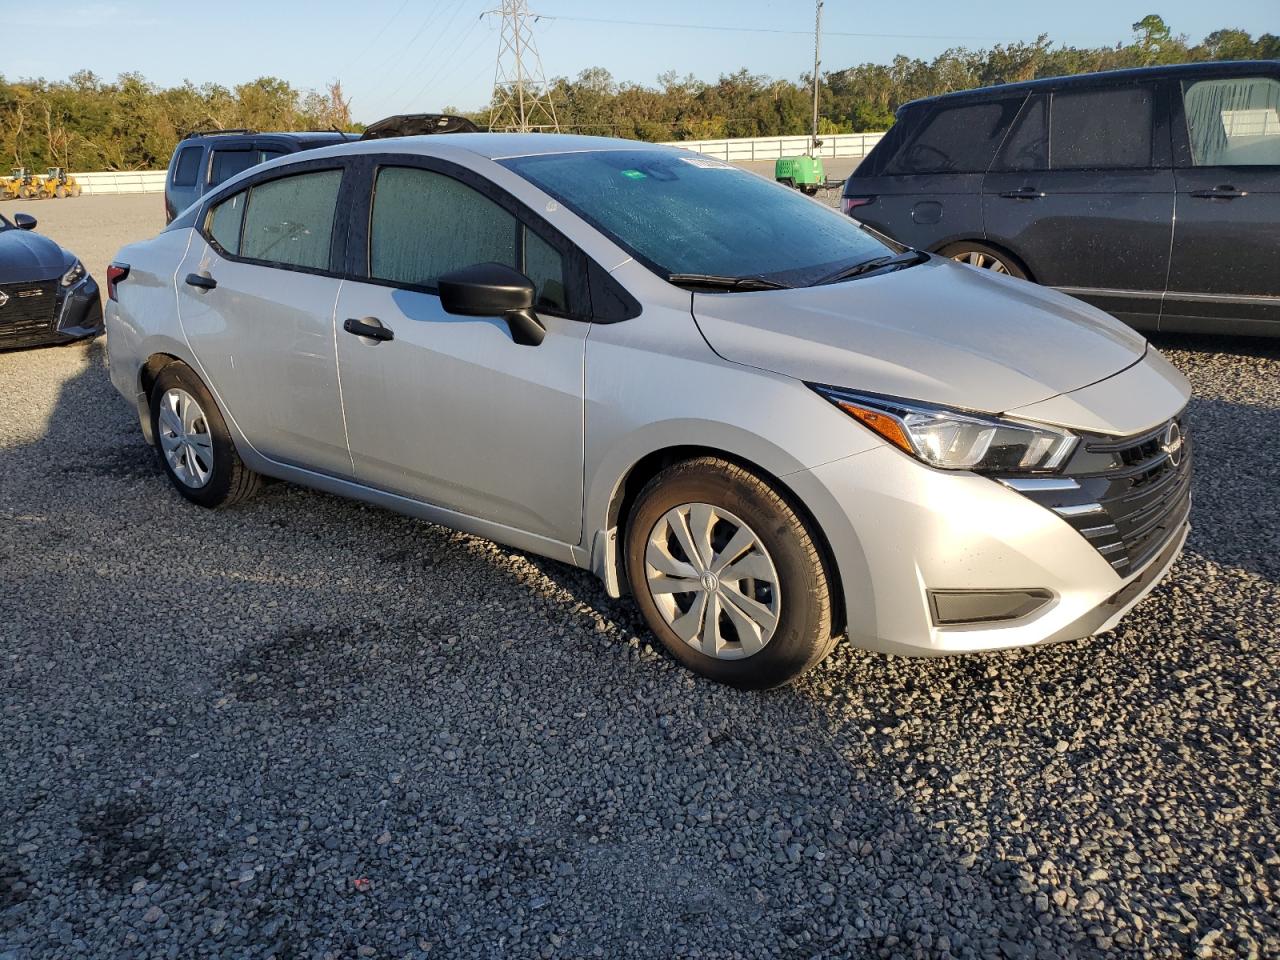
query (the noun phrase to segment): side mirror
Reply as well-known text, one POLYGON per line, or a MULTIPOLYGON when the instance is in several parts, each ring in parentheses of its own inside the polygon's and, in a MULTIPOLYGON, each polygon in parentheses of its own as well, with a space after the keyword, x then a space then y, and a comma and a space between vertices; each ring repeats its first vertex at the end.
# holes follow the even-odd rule
POLYGON ((14 224, 20 229, 25 230, 33 230, 37 224, 37 219, 32 215, 25 213, 15 213, 13 220, 14 224))
POLYGON ((441 276, 437 283, 442 306, 447 313, 465 316, 500 316, 507 322, 514 343, 537 346, 545 338, 545 328, 532 308, 535 296, 535 285, 524 275, 512 268, 495 262, 487 262, 473 265, 441 276))

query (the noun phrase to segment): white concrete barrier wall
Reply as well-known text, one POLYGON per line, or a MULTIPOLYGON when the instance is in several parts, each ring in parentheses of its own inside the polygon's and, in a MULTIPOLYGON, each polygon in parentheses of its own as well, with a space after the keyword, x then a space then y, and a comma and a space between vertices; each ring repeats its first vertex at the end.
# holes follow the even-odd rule
MULTIPOLYGON (((808 136, 786 136, 692 141, 675 141, 664 144, 697 152, 732 162, 764 161, 807 154, 810 142, 808 136)), ((115 194, 160 193, 164 191, 166 170, 149 171, 120 171, 75 173, 85 194, 115 194)), ((860 158, 866 155, 884 134, 870 133, 829 135, 822 138, 822 143, 817 152, 823 158, 860 158)))

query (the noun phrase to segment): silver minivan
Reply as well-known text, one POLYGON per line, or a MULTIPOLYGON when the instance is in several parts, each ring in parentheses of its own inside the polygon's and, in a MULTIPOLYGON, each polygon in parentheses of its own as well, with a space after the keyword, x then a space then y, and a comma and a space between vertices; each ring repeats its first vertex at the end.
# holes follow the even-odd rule
POLYGON ((749 688, 784 684, 823 659, 841 635, 860 648, 900 654, 965 653, 1083 637, 1111 629, 1167 572, 1187 536, 1191 492, 1186 380, 1136 333, 1100 311, 1055 291, 887 243, 824 205, 719 161, 676 149, 621 140, 549 135, 470 134, 348 144, 272 161, 223 184, 153 239, 123 248, 108 273, 107 329, 112 382, 137 408, 142 428, 178 492, 203 507, 228 507, 254 492, 264 474, 363 500, 595 571, 612 597, 631 592, 652 630, 680 662, 713 679, 749 688))

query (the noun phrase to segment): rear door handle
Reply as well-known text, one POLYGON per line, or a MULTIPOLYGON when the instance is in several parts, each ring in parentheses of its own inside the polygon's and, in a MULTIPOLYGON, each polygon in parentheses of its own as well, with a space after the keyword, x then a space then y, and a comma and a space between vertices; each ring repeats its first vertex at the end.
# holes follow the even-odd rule
POLYGON ((1247 196, 1247 191, 1237 189, 1229 185, 1221 185, 1210 189, 1196 190, 1191 191, 1191 196, 1198 198, 1219 199, 1233 199, 1247 196))
POLYGON ((344 330, 351 334, 380 342, 390 341, 394 339, 394 332, 380 323, 377 318, 369 317, 361 319, 349 318, 344 321, 344 330))
POLYGON ((213 278, 205 274, 191 273, 185 277, 185 283, 193 287, 208 290, 216 289, 217 281, 213 278))
POLYGON ((1011 191, 1003 192, 999 195, 1004 198, 1027 200, 1043 198, 1045 193, 1037 190, 1033 187, 1024 187, 1011 191))

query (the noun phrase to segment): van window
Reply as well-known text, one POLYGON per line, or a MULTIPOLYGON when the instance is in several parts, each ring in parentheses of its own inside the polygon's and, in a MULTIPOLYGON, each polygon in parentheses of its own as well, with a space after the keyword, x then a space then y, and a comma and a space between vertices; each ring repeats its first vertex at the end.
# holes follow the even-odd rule
POLYGON ((1280 165, 1280 79, 1258 76, 1188 82, 1183 85, 1184 108, 1194 166, 1235 166, 1280 165))
POLYGON ((247 149, 236 150, 214 150, 209 181, 209 187, 216 186, 260 162, 258 151, 247 149))
POLYGON ((1051 109, 1050 161, 1052 169, 1091 169, 1142 168, 1150 166, 1152 159, 1152 136, 1154 89, 1150 85, 1053 93, 1051 109))
POLYGON ((172 182, 174 186, 194 186, 197 182, 199 162, 203 153, 203 147, 195 145, 182 148, 179 152, 172 182))
POLYGON ((240 250, 240 256, 270 263, 326 270, 330 268, 330 246, 342 174, 341 170, 326 170, 286 177, 259 184, 251 188, 245 213, 240 250))
POLYGON ((419 168, 387 167, 378 171, 370 226, 369 271, 371 277, 396 283, 433 288, 442 274, 482 262, 499 262, 525 273, 536 286, 536 306, 553 312, 567 309, 563 258, 559 252, 504 208, 472 188, 447 175, 419 168))
POLYGON ((936 108, 924 121, 919 130, 906 147, 886 167, 885 174, 974 173, 986 171, 1008 127, 1024 98, 1016 97, 1003 100, 936 108))
POLYGON ((1048 168, 1048 144, 1047 99, 1042 96, 1034 96, 1028 101, 1017 122, 1006 139, 995 168, 1004 171, 1029 171, 1044 170, 1048 168))

